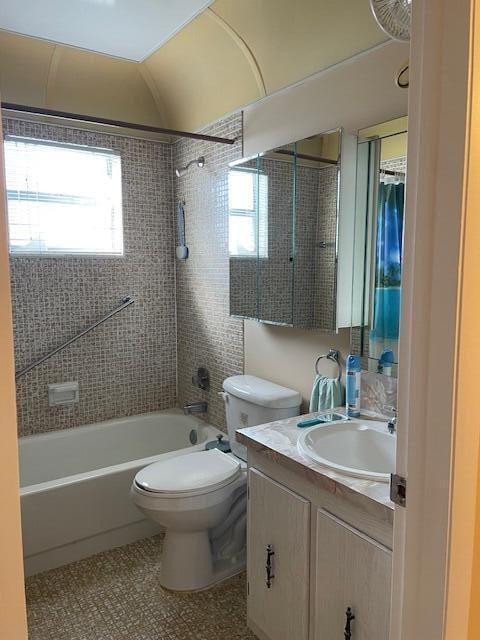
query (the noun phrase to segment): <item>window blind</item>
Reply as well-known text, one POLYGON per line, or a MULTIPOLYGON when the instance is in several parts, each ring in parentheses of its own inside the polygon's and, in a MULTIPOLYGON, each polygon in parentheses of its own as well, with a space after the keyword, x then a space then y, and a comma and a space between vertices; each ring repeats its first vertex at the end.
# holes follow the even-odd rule
POLYGON ((110 150, 9 136, 5 141, 5 155, 10 251, 15 254, 123 254, 121 164, 120 156, 110 150))

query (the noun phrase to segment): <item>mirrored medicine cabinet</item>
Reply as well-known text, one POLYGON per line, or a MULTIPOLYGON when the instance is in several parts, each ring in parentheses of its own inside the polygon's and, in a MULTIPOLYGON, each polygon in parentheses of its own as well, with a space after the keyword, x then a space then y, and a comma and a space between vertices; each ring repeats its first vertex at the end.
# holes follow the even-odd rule
POLYGON ((335 331, 338 326, 337 293, 338 284, 337 271, 339 202, 342 159, 342 131, 335 130, 291 143, 230 165, 228 179, 229 213, 230 301, 230 315, 279 325, 335 331))
POLYGON ((407 152, 407 116, 359 131, 357 155, 352 300, 351 352, 360 356, 362 369, 397 376, 403 256, 403 238, 407 152))

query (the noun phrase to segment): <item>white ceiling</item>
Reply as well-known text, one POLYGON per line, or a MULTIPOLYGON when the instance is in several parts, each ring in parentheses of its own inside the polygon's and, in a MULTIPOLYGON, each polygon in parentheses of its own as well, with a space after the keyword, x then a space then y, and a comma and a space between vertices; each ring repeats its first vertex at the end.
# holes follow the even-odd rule
POLYGON ((213 0, 0 0, 0 29, 123 58, 137 62, 141 61, 159 47, 210 4, 213 0))

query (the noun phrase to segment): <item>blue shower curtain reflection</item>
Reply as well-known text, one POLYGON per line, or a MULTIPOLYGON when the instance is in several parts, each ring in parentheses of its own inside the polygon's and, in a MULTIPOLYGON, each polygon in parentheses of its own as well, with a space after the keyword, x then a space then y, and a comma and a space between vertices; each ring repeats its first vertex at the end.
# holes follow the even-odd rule
POLYGON ((402 253, 402 241, 404 210, 404 195, 405 185, 401 183, 385 183, 381 182, 379 188, 377 218, 374 306, 373 326, 369 336, 370 340, 369 354, 371 358, 380 359, 383 353, 393 352, 394 361, 398 363, 398 347, 401 293, 402 253))

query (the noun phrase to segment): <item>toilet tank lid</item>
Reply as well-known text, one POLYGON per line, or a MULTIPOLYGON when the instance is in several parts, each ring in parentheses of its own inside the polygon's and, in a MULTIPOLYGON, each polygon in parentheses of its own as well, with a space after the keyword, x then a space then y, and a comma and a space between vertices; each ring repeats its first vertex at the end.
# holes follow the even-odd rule
POLYGON ((225 379, 223 383, 223 389, 228 393, 235 397, 243 399, 253 404, 269 408, 277 409, 290 408, 300 406, 301 402, 301 395, 296 391, 257 377, 252 375, 237 375, 225 379))

